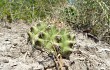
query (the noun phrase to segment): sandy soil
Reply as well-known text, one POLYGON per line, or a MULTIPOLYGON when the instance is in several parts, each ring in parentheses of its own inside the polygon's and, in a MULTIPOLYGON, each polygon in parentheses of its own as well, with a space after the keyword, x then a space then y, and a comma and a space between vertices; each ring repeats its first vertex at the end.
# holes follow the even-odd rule
MULTIPOLYGON (((43 52, 42 52, 39 50, 35 49, 35 51, 32 51, 32 49, 31 45, 27 43, 27 39, 28 37, 27 33, 29 30, 30 26, 26 24, 22 23, 14 23, 12 24, 8 24, 8 25, 4 27, 5 26, 0 25, 0 70, 56 70, 55 68, 55 64, 53 60, 49 57, 47 53, 43 52)), ((110 70, 110 45, 107 44, 102 42, 95 43, 91 38, 88 38, 81 33, 73 32, 75 34, 76 40, 76 45, 74 47, 74 51, 69 57, 69 59, 63 59, 64 66, 64 70, 110 70)))

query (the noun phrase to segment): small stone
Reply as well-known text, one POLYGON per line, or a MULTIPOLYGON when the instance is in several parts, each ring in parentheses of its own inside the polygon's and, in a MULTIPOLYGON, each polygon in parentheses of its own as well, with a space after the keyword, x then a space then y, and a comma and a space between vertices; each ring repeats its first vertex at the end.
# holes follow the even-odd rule
POLYGON ((21 37, 25 38, 25 34, 21 34, 21 37))
POLYGON ((45 69, 48 70, 53 70, 51 69, 45 69))
POLYGON ((9 39, 4 40, 7 41, 9 41, 9 39))
POLYGON ((1 60, 5 63, 9 63, 9 60, 5 59, 1 60))
POLYGON ((15 43, 12 45, 16 46, 19 44, 15 43))

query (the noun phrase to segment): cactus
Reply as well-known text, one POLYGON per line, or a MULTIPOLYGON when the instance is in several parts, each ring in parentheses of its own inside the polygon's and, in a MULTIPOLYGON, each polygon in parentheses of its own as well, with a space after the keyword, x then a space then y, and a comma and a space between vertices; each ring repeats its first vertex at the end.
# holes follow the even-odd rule
POLYGON ((58 51, 56 52, 62 55, 66 55, 65 54, 72 51, 72 47, 74 42, 74 35, 73 34, 69 34, 69 31, 65 28, 60 29, 60 30, 54 25, 49 25, 45 23, 42 23, 42 24, 31 27, 31 29, 28 33, 29 37, 29 41, 30 41, 32 45, 37 47, 37 45, 38 45, 42 46, 41 45, 46 49, 48 50, 46 51, 53 53, 54 55, 56 51, 58 51))

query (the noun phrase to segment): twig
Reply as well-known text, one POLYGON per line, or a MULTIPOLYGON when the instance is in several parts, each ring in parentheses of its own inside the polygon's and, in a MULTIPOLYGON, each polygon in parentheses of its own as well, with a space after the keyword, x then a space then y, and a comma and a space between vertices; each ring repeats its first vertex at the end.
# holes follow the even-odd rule
POLYGON ((56 60, 54 60, 56 65, 57 70, 63 70, 63 66, 62 57, 60 53, 57 53, 60 51, 56 51, 58 50, 53 46, 53 49, 55 53, 54 55, 56 60))

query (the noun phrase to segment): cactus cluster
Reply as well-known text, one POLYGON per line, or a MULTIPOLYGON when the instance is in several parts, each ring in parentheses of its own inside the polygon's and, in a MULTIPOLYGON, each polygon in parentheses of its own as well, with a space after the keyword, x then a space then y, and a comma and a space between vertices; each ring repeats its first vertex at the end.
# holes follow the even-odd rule
POLYGON ((29 40, 33 46, 37 47, 38 46, 43 46, 46 50, 47 48, 48 52, 50 52, 54 54, 56 52, 62 54, 60 55, 64 55, 69 52, 73 50, 72 49, 74 41, 74 35, 69 33, 67 29, 65 28, 59 29, 54 25, 49 25, 45 23, 40 23, 42 24, 38 24, 35 26, 31 27, 30 31, 28 32, 29 38, 29 40))

